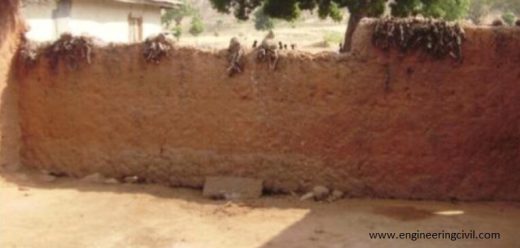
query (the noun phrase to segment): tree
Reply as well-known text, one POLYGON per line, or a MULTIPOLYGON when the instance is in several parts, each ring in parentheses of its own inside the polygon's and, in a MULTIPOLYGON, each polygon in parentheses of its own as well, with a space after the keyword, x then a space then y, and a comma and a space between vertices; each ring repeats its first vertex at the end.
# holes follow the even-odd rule
POLYGON ((183 18, 191 16, 197 14, 198 12, 187 0, 183 0, 181 5, 175 8, 169 9, 166 10, 161 17, 161 22, 166 28, 170 29, 170 26, 174 21, 175 25, 171 30, 173 35, 179 40, 182 33, 182 29, 181 25, 183 18))
POLYGON ((272 19, 264 13, 262 8, 260 8, 254 13, 254 17, 255 29, 258 30, 270 30, 274 28, 274 23, 272 19))
POLYGON ((174 37, 175 37, 178 42, 182 34, 182 28, 179 26, 174 26, 176 27, 172 28, 172 32, 174 37))
POLYGON ((192 18, 191 25, 191 26, 189 30, 190 34, 197 36, 204 31, 204 25, 200 16, 201 15, 196 15, 192 18))
POLYGON ((468 15, 469 19, 471 19, 473 23, 477 25, 481 23, 481 19, 484 15, 490 11, 490 9, 489 0, 473 0, 471 3, 468 15))
POLYGON ((520 15, 520 0, 472 0, 470 5, 469 14, 469 18, 476 24, 480 24, 481 18, 487 14, 492 11, 500 11, 509 16, 512 14, 516 15, 520 15))
POLYGON ((510 12, 516 15, 520 15, 520 1, 518 0, 488 0, 489 4, 491 5, 491 9, 505 11, 510 12))
POLYGON ((453 21, 466 16, 470 8, 470 0, 398 0, 391 5, 392 15, 394 16, 403 17, 420 14, 426 17, 438 18, 450 21, 453 21))
MULTIPOLYGON (((289 20, 293 20, 297 18, 302 10, 311 10, 318 9, 318 14, 320 18, 331 18, 337 21, 342 20, 343 16, 341 8, 347 8, 350 14, 344 40, 343 51, 347 52, 351 50, 353 35, 363 17, 377 17, 383 14, 387 0, 210 0, 214 8, 223 13, 233 13, 237 19, 246 20, 254 9, 261 6, 265 14, 271 17, 289 20)), ((463 16, 469 8, 469 0, 395 0, 392 6, 392 14, 398 16, 406 16, 420 14, 452 20, 463 16)))
POLYGON ((509 26, 513 26, 516 20, 516 16, 510 11, 508 11, 502 14, 502 18, 506 24, 507 23, 509 26))
POLYGON ((185 17, 188 17, 193 15, 197 12, 193 7, 187 0, 183 0, 181 5, 178 7, 170 9, 167 9, 163 15, 161 16, 161 20, 162 24, 168 27, 171 25, 172 21, 175 22, 175 26, 180 26, 182 21, 185 17))

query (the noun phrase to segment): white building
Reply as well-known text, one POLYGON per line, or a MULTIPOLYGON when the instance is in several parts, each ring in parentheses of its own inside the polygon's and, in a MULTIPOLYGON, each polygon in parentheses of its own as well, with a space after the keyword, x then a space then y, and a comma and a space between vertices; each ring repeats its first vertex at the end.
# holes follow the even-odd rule
POLYGON ((23 5, 22 12, 29 27, 29 31, 26 35, 30 39, 38 41, 48 41, 57 39, 61 34, 66 32, 76 35, 87 35, 99 38, 104 41, 111 42, 138 42, 149 36, 162 32, 161 20, 161 10, 164 8, 173 8, 182 2, 179 0, 25 0, 23 5))

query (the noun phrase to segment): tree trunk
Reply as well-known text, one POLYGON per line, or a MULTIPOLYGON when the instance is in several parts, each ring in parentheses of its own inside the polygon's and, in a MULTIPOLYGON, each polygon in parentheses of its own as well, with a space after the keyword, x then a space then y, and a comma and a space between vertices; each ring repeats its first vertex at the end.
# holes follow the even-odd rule
POLYGON ((345 35, 343 47, 341 48, 340 52, 344 53, 349 52, 351 51, 352 45, 352 39, 355 32, 361 20, 364 16, 361 14, 352 14, 349 18, 347 29, 345 35))

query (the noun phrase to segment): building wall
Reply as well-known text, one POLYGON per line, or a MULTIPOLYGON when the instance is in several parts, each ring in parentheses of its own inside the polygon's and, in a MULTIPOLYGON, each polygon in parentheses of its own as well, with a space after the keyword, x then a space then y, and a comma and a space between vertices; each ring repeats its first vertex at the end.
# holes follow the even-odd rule
POLYGON ((188 48, 176 48, 159 65, 144 62, 141 44, 94 49, 92 64, 83 64, 77 69, 69 69, 64 63, 53 71, 44 58, 36 66, 23 71, 20 82, 20 110, 23 146, 21 156, 24 165, 79 176, 97 172, 113 177, 138 175, 151 181, 178 186, 201 187, 205 177, 218 175, 256 177, 264 180, 266 189, 280 192, 302 191, 319 184, 343 190, 350 196, 412 198, 419 199, 520 200, 520 48, 520 29, 512 28, 491 29, 467 28, 463 64, 449 59, 435 60, 423 55, 400 56, 375 49, 371 45, 371 26, 361 26, 355 36, 354 48, 355 56, 344 56, 283 51, 277 70, 271 71, 266 64, 255 62, 255 53, 248 51, 245 72, 230 78, 226 72, 227 65, 226 52, 214 53, 188 48))
POLYGON ((101 39, 108 42, 128 42, 129 38, 128 15, 143 17, 143 38, 155 34, 160 33, 162 29, 160 21, 160 8, 152 6, 123 3, 107 0, 72 0, 72 7, 69 17, 59 17, 53 18, 53 12, 56 8, 56 4, 52 1, 45 4, 35 4, 24 7, 23 12, 31 29, 27 34, 28 38, 39 41, 47 41, 56 39, 60 33, 67 32, 77 35, 87 34, 101 39))
POLYGON ((74 0, 69 24, 70 32, 77 35, 88 33, 109 42, 128 42, 129 31, 128 26, 128 17, 130 13, 133 16, 141 16, 143 19, 143 38, 152 35, 157 34, 161 32, 160 13, 160 9, 156 7, 140 5, 120 3, 108 0, 92 0, 82 1, 74 0))
POLYGON ((49 1, 38 4, 28 4, 22 7, 22 14, 26 20, 29 29, 26 35, 29 39, 37 41, 48 41, 53 40, 57 38, 56 29, 56 25, 55 21, 52 17, 52 12, 56 7, 55 1, 49 1))

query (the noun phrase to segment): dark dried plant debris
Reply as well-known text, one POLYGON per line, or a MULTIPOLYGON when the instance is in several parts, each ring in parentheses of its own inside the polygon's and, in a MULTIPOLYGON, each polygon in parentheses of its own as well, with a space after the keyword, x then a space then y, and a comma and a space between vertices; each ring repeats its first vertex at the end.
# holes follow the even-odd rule
POLYGON ((491 26, 497 27, 504 26, 504 22, 500 19, 495 19, 491 24, 491 26))
POLYGON ((35 64, 38 58, 38 44, 35 42, 28 39, 27 39, 24 34, 21 39, 21 44, 19 48, 19 59, 27 66, 31 66, 35 64))
POLYGON ((173 49, 173 42, 169 39, 163 34, 159 34, 159 35, 146 39, 144 43, 144 49, 143 54, 146 61, 149 62, 158 64, 162 58, 168 56, 169 51, 173 49))
POLYGON ((277 66, 279 58, 277 49, 278 47, 274 39, 274 34, 271 30, 263 40, 260 45, 256 50, 256 55, 257 62, 259 62, 268 63, 271 70, 275 70, 277 66))
POLYGON ((435 58, 440 59, 449 56, 458 61, 462 61, 462 44, 465 38, 464 29, 457 23, 453 23, 439 20, 412 18, 384 18, 378 20, 375 25, 372 40, 374 45, 385 50, 395 47, 402 53, 419 50, 435 58))
POLYGON ((74 36, 68 33, 63 33, 59 39, 49 46, 46 50, 46 55, 50 60, 51 66, 54 70, 59 63, 60 59, 67 63, 68 67, 71 69, 76 69, 81 62, 87 62, 89 65, 91 62, 92 51, 93 45, 93 40, 91 37, 81 36, 74 36))
POLYGON ((230 42, 228 49, 228 59, 229 65, 227 69, 228 74, 230 77, 234 76, 234 75, 242 72, 244 67, 244 56, 245 52, 240 43, 236 37, 233 37, 230 42))

